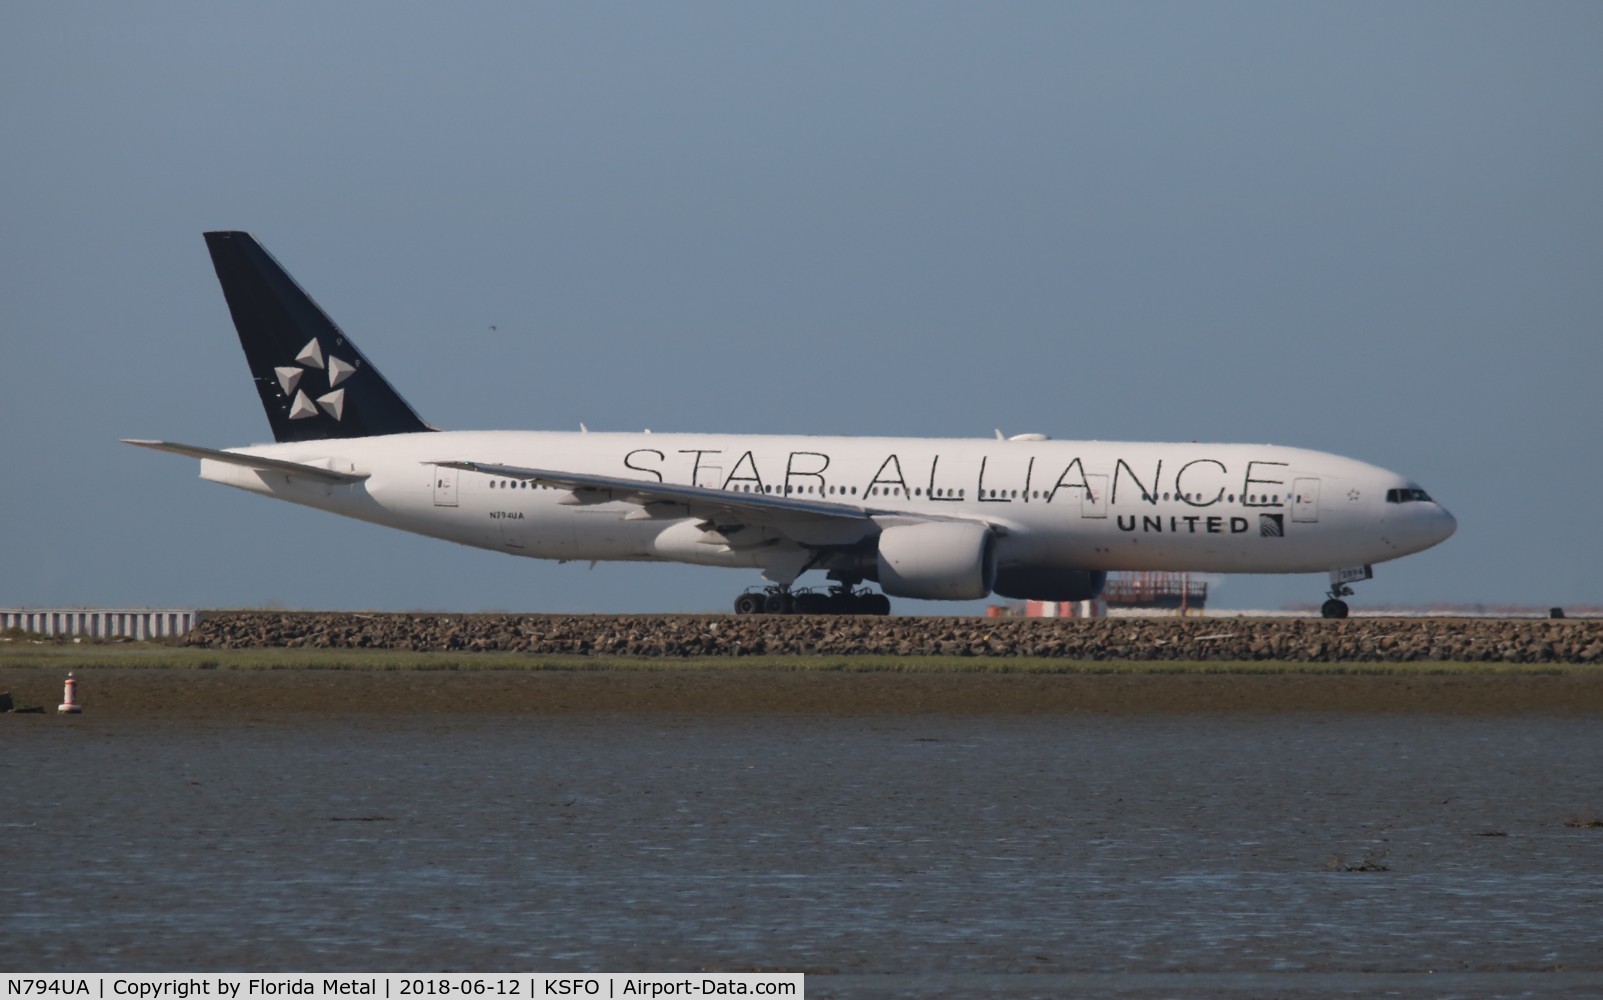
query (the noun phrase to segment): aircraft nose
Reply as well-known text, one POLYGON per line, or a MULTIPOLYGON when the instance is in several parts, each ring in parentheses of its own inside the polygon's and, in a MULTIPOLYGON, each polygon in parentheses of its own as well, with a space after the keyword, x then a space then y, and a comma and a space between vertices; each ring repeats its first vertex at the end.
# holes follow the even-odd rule
POLYGON ((1456 518, 1443 507, 1438 504, 1433 521, 1433 538, 1431 544, 1438 544, 1450 537, 1456 532, 1457 524, 1456 518))
POLYGON ((1386 541, 1401 554, 1419 552, 1439 544, 1455 534, 1458 522, 1445 508, 1432 501, 1406 503, 1393 508, 1394 513, 1386 519, 1386 541))

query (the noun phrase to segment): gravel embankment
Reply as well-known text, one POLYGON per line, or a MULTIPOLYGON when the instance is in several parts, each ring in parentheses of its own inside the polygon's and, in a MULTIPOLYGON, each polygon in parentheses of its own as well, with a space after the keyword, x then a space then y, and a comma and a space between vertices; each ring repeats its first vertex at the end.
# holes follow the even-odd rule
POLYGON ((1122 619, 842 618, 826 616, 630 616, 389 614, 207 611, 186 644, 214 648, 382 648, 406 650, 517 651, 526 653, 674 657, 797 655, 1021 656, 1083 660, 1270 660, 1313 663, 1451 661, 1493 663, 1603 664, 1603 620, 1366 618, 1331 621, 1312 619, 1122 619))

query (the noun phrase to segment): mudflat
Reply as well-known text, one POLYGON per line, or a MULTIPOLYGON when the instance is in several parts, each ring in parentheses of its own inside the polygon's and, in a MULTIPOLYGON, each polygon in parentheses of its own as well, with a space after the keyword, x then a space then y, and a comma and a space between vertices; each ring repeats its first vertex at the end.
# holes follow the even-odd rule
POLYGON ((325 715, 665 713, 719 715, 1033 715, 1078 713, 1313 712, 1408 713, 1503 715, 1535 713, 1603 714, 1603 669, 1489 670, 1437 666, 1374 672, 1294 669, 1265 673, 1262 664, 1185 669, 1107 672, 952 670, 871 670, 799 665, 787 667, 672 667, 598 663, 581 669, 525 667, 463 669, 449 665, 388 669, 373 666, 181 667, 111 665, 61 656, 46 664, 0 663, 0 691, 10 691, 17 706, 55 710, 67 671, 74 672, 87 717, 226 716, 308 713, 325 715))

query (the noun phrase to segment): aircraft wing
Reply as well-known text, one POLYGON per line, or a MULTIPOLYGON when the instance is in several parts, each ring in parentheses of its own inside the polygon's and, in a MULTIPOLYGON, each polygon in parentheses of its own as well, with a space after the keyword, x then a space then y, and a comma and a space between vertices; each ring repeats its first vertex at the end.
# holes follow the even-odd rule
POLYGON ((307 464, 262 457, 241 453, 161 441, 133 439, 122 439, 122 443, 178 454, 193 458, 208 459, 258 470, 300 476, 330 483, 352 483, 368 478, 366 474, 346 473, 307 464))
POLYGON ((738 492, 714 488, 468 461, 438 461, 429 464, 511 479, 522 480, 571 492, 558 503, 584 505, 620 502, 639 507, 627 519, 677 519, 695 516, 718 524, 731 522, 767 527, 796 540, 811 543, 845 543, 873 535, 889 525, 936 521, 955 521, 990 524, 976 518, 944 516, 844 501, 829 501, 782 495, 738 492))

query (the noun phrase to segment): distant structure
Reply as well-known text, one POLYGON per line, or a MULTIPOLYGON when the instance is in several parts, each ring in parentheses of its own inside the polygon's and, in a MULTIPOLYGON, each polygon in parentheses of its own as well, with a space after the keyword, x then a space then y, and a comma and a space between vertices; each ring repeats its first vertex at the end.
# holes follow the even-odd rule
POLYGON ((67 636, 100 639, 121 638, 145 640, 186 634, 197 625, 199 611, 192 609, 42 609, 0 608, 0 632, 14 630, 42 636, 67 636))
POLYGON ((1141 572, 1110 575, 1101 597, 1111 610, 1149 610, 1174 611, 1183 615, 1194 612, 1201 613, 1205 610, 1208 593, 1208 583, 1200 581, 1193 581, 1189 573, 1141 572))
POLYGON ((991 605, 987 607, 987 617, 998 618, 1027 617, 1034 618, 1100 618, 1106 615, 1107 605, 1099 599, 1073 602, 1024 601, 1001 605, 991 605))
POLYGON ((1190 573, 1140 572, 1110 575, 1100 597, 1094 600, 1073 602, 1026 601, 988 607, 987 616, 994 617, 1099 618, 1111 615, 1135 615, 1170 612, 1182 615, 1204 613, 1208 594, 1208 583, 1201 581, 1192 581, 1190 573))

